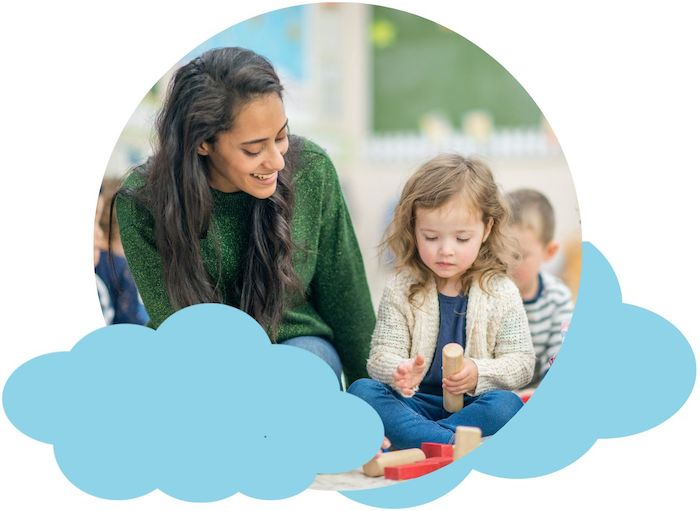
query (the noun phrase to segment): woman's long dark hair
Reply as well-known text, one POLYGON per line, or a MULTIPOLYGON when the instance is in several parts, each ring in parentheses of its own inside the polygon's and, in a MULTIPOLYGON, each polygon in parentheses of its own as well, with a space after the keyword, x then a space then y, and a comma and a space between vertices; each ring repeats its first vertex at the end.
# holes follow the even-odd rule
MULTIPOLYGON (((166 99, 156 123, 158 142, 155 154, 143 169, 146 184, 134 196, 150 210, 154 220, 154 239, 163 263, 165 281, 171 304, 176 310, 196 303, 219 302, 223 299, 218 284, 221 272, 219 259, 217 282, 213 282, 206 270, 200 250, 200 241, 212 226, 212 195, 207 178, 207 157, 197 154, 197 148, 204 142, 215 144, 218 133, 229 130, 235 121, 235 116, 246 103, 263 95, 275 93, 281 97, 283 88, 274 69, 268 60, 252 51, 240 48, 221 48, 206 52, 177 70, 171 81, 166 99)), ((293 291, 300 291, 301 285, 292 265, 293 244, 291 230, 294 194, 292 183, 293 169, 302 141, 296 137, 290 137, 289 149, 285 156, 285 170, 279 173, 276 191, 268 199, 254 199, 251 231, 236 290, 240 300, 236 305, 263 325, 274 340, 285 308, 285 298, 293 291)), ((123 188, 122 193, 135 194, 123 188)))

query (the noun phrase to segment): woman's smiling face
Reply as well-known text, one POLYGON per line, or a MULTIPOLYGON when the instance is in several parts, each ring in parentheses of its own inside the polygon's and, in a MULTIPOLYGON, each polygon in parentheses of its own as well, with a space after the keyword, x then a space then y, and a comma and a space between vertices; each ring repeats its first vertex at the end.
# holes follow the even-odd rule
POLYGON ((208 180, 211 187, 226 193, 242 191, 262 200, 269 197, 276 191, 278 173, 284 169, 285 163, 283 157, 289 147, 287 120, 283 102, 277 93, 270 93, 252 100, 242 107, 235 119, 233 127, 227 131, 218 134, 214 143, 203 142, 198 148, 197 153, 208 158, 208 180))

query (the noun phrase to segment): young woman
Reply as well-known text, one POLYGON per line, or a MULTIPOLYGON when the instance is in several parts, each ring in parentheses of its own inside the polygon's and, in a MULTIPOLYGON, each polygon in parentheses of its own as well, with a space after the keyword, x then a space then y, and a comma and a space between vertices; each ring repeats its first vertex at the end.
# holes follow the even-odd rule
POLYGON ((327 154, 312 142, 291 135, 282 98, 283 88, 274 69, 264 57, 243 48, 221 48, 204 53, 179 69, 174 76, 157 123, 158 144, 154 156, 128 176, 116 200, 116 210, 125 254, 151 320, 150 326, 156 327, 176 310, 196 303, 217 302, 239 307, 265 326, 272 340, 308 349, 327 361, 339 377, 342 367, 348 384, 366 374, 365 365, 375 320, 361 256, 334 167, 327 154))

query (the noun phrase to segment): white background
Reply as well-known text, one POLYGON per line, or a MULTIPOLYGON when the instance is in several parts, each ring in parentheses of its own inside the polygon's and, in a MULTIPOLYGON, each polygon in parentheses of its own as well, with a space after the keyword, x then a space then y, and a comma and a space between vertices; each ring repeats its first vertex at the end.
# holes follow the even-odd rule
MULTIPOLYGON (((617 271, 625 301, 652 310, 671 321, 689 339, 697 354, 698 227, 698 142, 700 118, 698 49, 700 36, 690 2, 574 2, 534 1, 469 2, 458 8, 445 1, 424 2, 396 1, 382 3, 426 17, 457 31, 487 51, 522 83, 550 122, 567 157, 578 193, 584 239, 595 243, 617 271)), ((4 2, 0 10, 0 163, 1 307, 0 383, 23 362, 45 352, 69 349, 80 337, 103 325, 92 272, 92 230, 97 191, 112 148, 129 116, 152 84, 177 60, 201 42, 234 23, 293 2, 264 0, 253 2, 201 0, 185 2, 121 1, 106 5, 102 2, 4 2)), ((598 442, 582 459, 555 474, 536 479, 508 480, 473 474, 450 494, 424 507, 431 509, 465 509, 488 505, 496 509, 586 509, 593 508, 697 509, 698 404, 697 391, 679 413, 657 428, 633 437, 598 442)), ((23 436, 0 413, 0 508, 15 510, 50 508, 90 509, 206 509, 364 508, 333 492, 308 492, 284 501, 257 501, 239 496, 218 503, 194 506, 156 493, 133 501, 115 502, 96 499, 75 489, 58 470, 50 447, 23 436)), ((664 363, 663 339, 659 339, 659 365, 664 363)), ((650 372, 648 385, 664 385, 650 372)))

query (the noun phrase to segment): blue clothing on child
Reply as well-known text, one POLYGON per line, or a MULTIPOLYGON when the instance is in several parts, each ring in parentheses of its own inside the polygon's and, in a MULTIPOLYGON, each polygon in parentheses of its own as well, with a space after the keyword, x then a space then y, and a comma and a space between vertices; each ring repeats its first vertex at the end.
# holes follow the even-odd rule
POLYGON ((444 346, 450 343, 457 343, 465 348, 467 297, 463 295, 452 297, 438 293, 440 322, 436 347, 432 362, 416 393, 410 398, 406 398, 384 383, 370 379, 362 379, 353 383, 348 391, 369 403, 381 416, 386 434, 391 440, 394 449, 418 448, 424 442, 453 443, 456 428, 461 425, 479 426, 484 436, 493 435, 514 416, 522 406, 522 401, 512 391, 494 390, 474 397, 465 395, 463 409, 455 413, 447 412, 443 406, 442 371, 442 351, 444 346))
POLYGON ((483 436, 491 436, 500 430, 519 410, 523 405, 522 401, 514 392, 503 390, 492 390, 475 397, 464 395, 464 406, 460 411, 453 413, 447 412, 443 407, 443 396, 418 392, 410 398, 406 398, 384 383, 370 379, 359 379, 351 385, 348 392, 357 396, 369 403, 379 414, 383 422, 385 434, 391 441, 393 449, 419 448, 422 442, 434 442, 446 444, 454 443, 456 428, 460 426, 474 426, 480 428, 483 436))
POLYGON ((127 323, 145 325, 149 318, 132 277, 125 258, 115 254, 110 257, 108 251, 102 250, 95 270, 98 294, 106 324, 112 324, 127 323))
POLYGON ((442 396, 442 350, 447 344, 458 343, 464 348, 465 344, 467 298, 464 294, 453 297, 438 293, 440 320, 439 331, 435 353, 431 365, 421 383, 419 387, 419 392, 433 394, 442 396))

